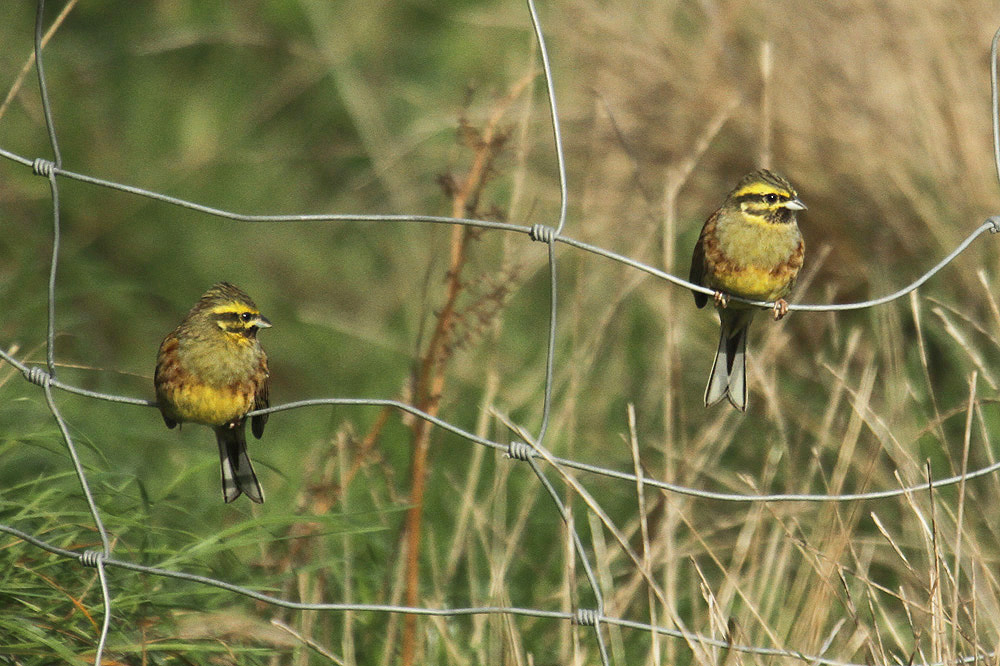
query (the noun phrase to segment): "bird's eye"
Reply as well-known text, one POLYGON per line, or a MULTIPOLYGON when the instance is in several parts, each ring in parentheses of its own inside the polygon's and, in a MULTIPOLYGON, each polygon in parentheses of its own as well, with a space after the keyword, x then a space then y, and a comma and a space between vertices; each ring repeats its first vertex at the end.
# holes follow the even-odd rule
POLYGON ((240 319, 244 322, 250 322, 253 318, 253 314, 249 312, 244 312, 240 314, 240 319))
POLYGON ((766 203, 771 204, 776 204, 779 199, 778 195, 773 193, 769 193, 764 195, 764 199, 766 203))

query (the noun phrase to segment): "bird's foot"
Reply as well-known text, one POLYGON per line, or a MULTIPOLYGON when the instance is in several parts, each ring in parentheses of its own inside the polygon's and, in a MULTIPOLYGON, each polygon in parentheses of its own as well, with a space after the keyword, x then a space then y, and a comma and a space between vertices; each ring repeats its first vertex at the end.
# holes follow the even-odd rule
POLYGON ((783 299, 779 299, 774 303, 773 310, 773 314, 776 321, 781 319, 787 314, 788 310, 788 303, 783 299))
POLYGON ((716 307, 725 309, 728 305, 729 301, 729 296, 721 291, 715 291, 713 295, 713 300, 716 307))

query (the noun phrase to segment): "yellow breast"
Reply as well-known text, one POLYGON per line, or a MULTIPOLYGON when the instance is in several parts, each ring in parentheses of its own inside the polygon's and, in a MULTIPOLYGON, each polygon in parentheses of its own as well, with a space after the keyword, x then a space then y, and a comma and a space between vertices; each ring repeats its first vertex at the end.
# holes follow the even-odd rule
POLYGON ((178 386, 172 386, 165 396, 172 416, 178 421, 198 423, 213 426, 223 425, 240 418, 253 408, 254 396, 248 385, 239 383, 224 387, 210 387, 200 383, 189 382, 178 386))
POLYGON ((775 275, 770 271, 751 266, 733 270, 715 273, 711 286, 726 293, 736 295, 753 300, 774 301, 787 295, 791 289, 794 281, 786 275, 775 275))
POLYGON ((717 251, 713 265, 709 266, 707 278, 709 285, 724 292, 755 300, 772 301, 786 296, 791 290, 801 264, 801 234, 795 224, 775 224, 745 217, 741 219, 720 220, 716 229, 717 251))

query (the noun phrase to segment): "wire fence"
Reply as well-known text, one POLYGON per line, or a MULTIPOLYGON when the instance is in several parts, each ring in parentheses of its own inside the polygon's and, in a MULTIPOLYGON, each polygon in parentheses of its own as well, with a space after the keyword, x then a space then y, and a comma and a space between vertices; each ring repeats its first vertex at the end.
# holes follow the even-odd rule
MULTIPOLYGON (((0 348, 0 357, 41 390, 66 446, 101 543, 99 550, 69 551, 10 525, 0 524, 0 531, 50 553, 97 570, 103 611, 94 664, 103 662, 115 601, 108 584, 111 569, 121 569, 211 586, 278 607, 297 611, 394 613, 452 618, 470 615, 528 616, 589 626, 603 665, 611 662, 604 634, 609 626, 628 628, 678 639, 690 646, 724 649, 746 655, 787 658, 813 664, 855 666, 817 654, 806 654, 792 648, 745 645, 675 627, 634 621, 606 614, 601 589, 589 552, 575 528, 565 500, 565 489, 584 499, 609 529, 614 529, 598 501, 577 482, 569 470, 698 499, 756 505, 793 502, 844 503, 902 497, 964 483, 1000 471, 1000 462, 944 478, 867 492, 822 494, 782 494, 719 492, 667 482, 639 471, 617 469, 553 455, 544 445, 553 401, 553 370, 555 365, 558 301, 556 246, 562 245, 603 258, 688 290, 711 294, 711 290, 624 255, 573 238, 565 232, 567 213, 567 177, 552 70, 541 24, 533 0, 527 0, 527 8, 536 37, 548 99, 554 151, 557 158, 560 193, 559 218, 553 226, 423 215, 248 215, 225 210, 64 169, 43 66, 44 0, 38 0, 34 36, 35 69, 53 158, 28 158, 0 148, 0 156, 48 180, 51 195, 53 235, 47 299, 48 319, 45 367, 22 362, 13 354, 0 348), (511 443, 496 442, 399 400, 346 398, 304 400, 277 405, 252 414, 267 414, 319 406, 372 406, 395 409, 455 435, 473 445, 487 447, 525 464, 547 493, 558 516, 570 526, 572 545, 596 605, 571 612, 511 606, 442 608, 346 603, 309 603, 290 601, 211 577, 140 564, 113 556, 112 544, 68 426, 53 396, 54 390, 126 405, 156 407, 150 400, 88 390, 59 380, 56 375, 57 275, 60 259, 60 182, 67 179, 169 204, 207 215, 246 223, 333 222, 404 223, 458 225, 514 234, 546 245, 550 297, 542 417, 534 436, 513 423, 509 426, 521 436, 511 443), (564 491, 548 476, 554 472, 564 491)), ((1000 215, 986 219, 947 255, 912 283, 888 295, 860 302, 835 304, 789 303, 789 311, 831 312, 869 308, 903 298, 934 277, 983 234, 1000 232, 1000 215)), ((991 52, 994 152, 1000 178, 1000 111, 998 107, 997 54, 1000 29, 993 39, 991 52)), ((959 664, 996 658, 996 653, 968 655, 959 664)), ((733 298, 753 305, 771 308, 772 303, 733 298)))

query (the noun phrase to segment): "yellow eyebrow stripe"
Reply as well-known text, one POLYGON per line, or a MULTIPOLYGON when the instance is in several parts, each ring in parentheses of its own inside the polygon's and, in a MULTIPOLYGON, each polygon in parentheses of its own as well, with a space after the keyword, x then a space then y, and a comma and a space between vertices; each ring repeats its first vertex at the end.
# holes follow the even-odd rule
POLYGON ((247 312, 254 314, 259 314, 258 311, 245 305, 233 303, 235 304, 229 304, 217 306, 209 310, 213 314, 240 314, 247 312))
POLYGON ((772 193, 787 197, 792 196, 792 194, 782 188, 778 188, 768 183, 755 182, 747 185, 739 189, 733 193, 734 197, 749 195, 762 195, 772 193))

